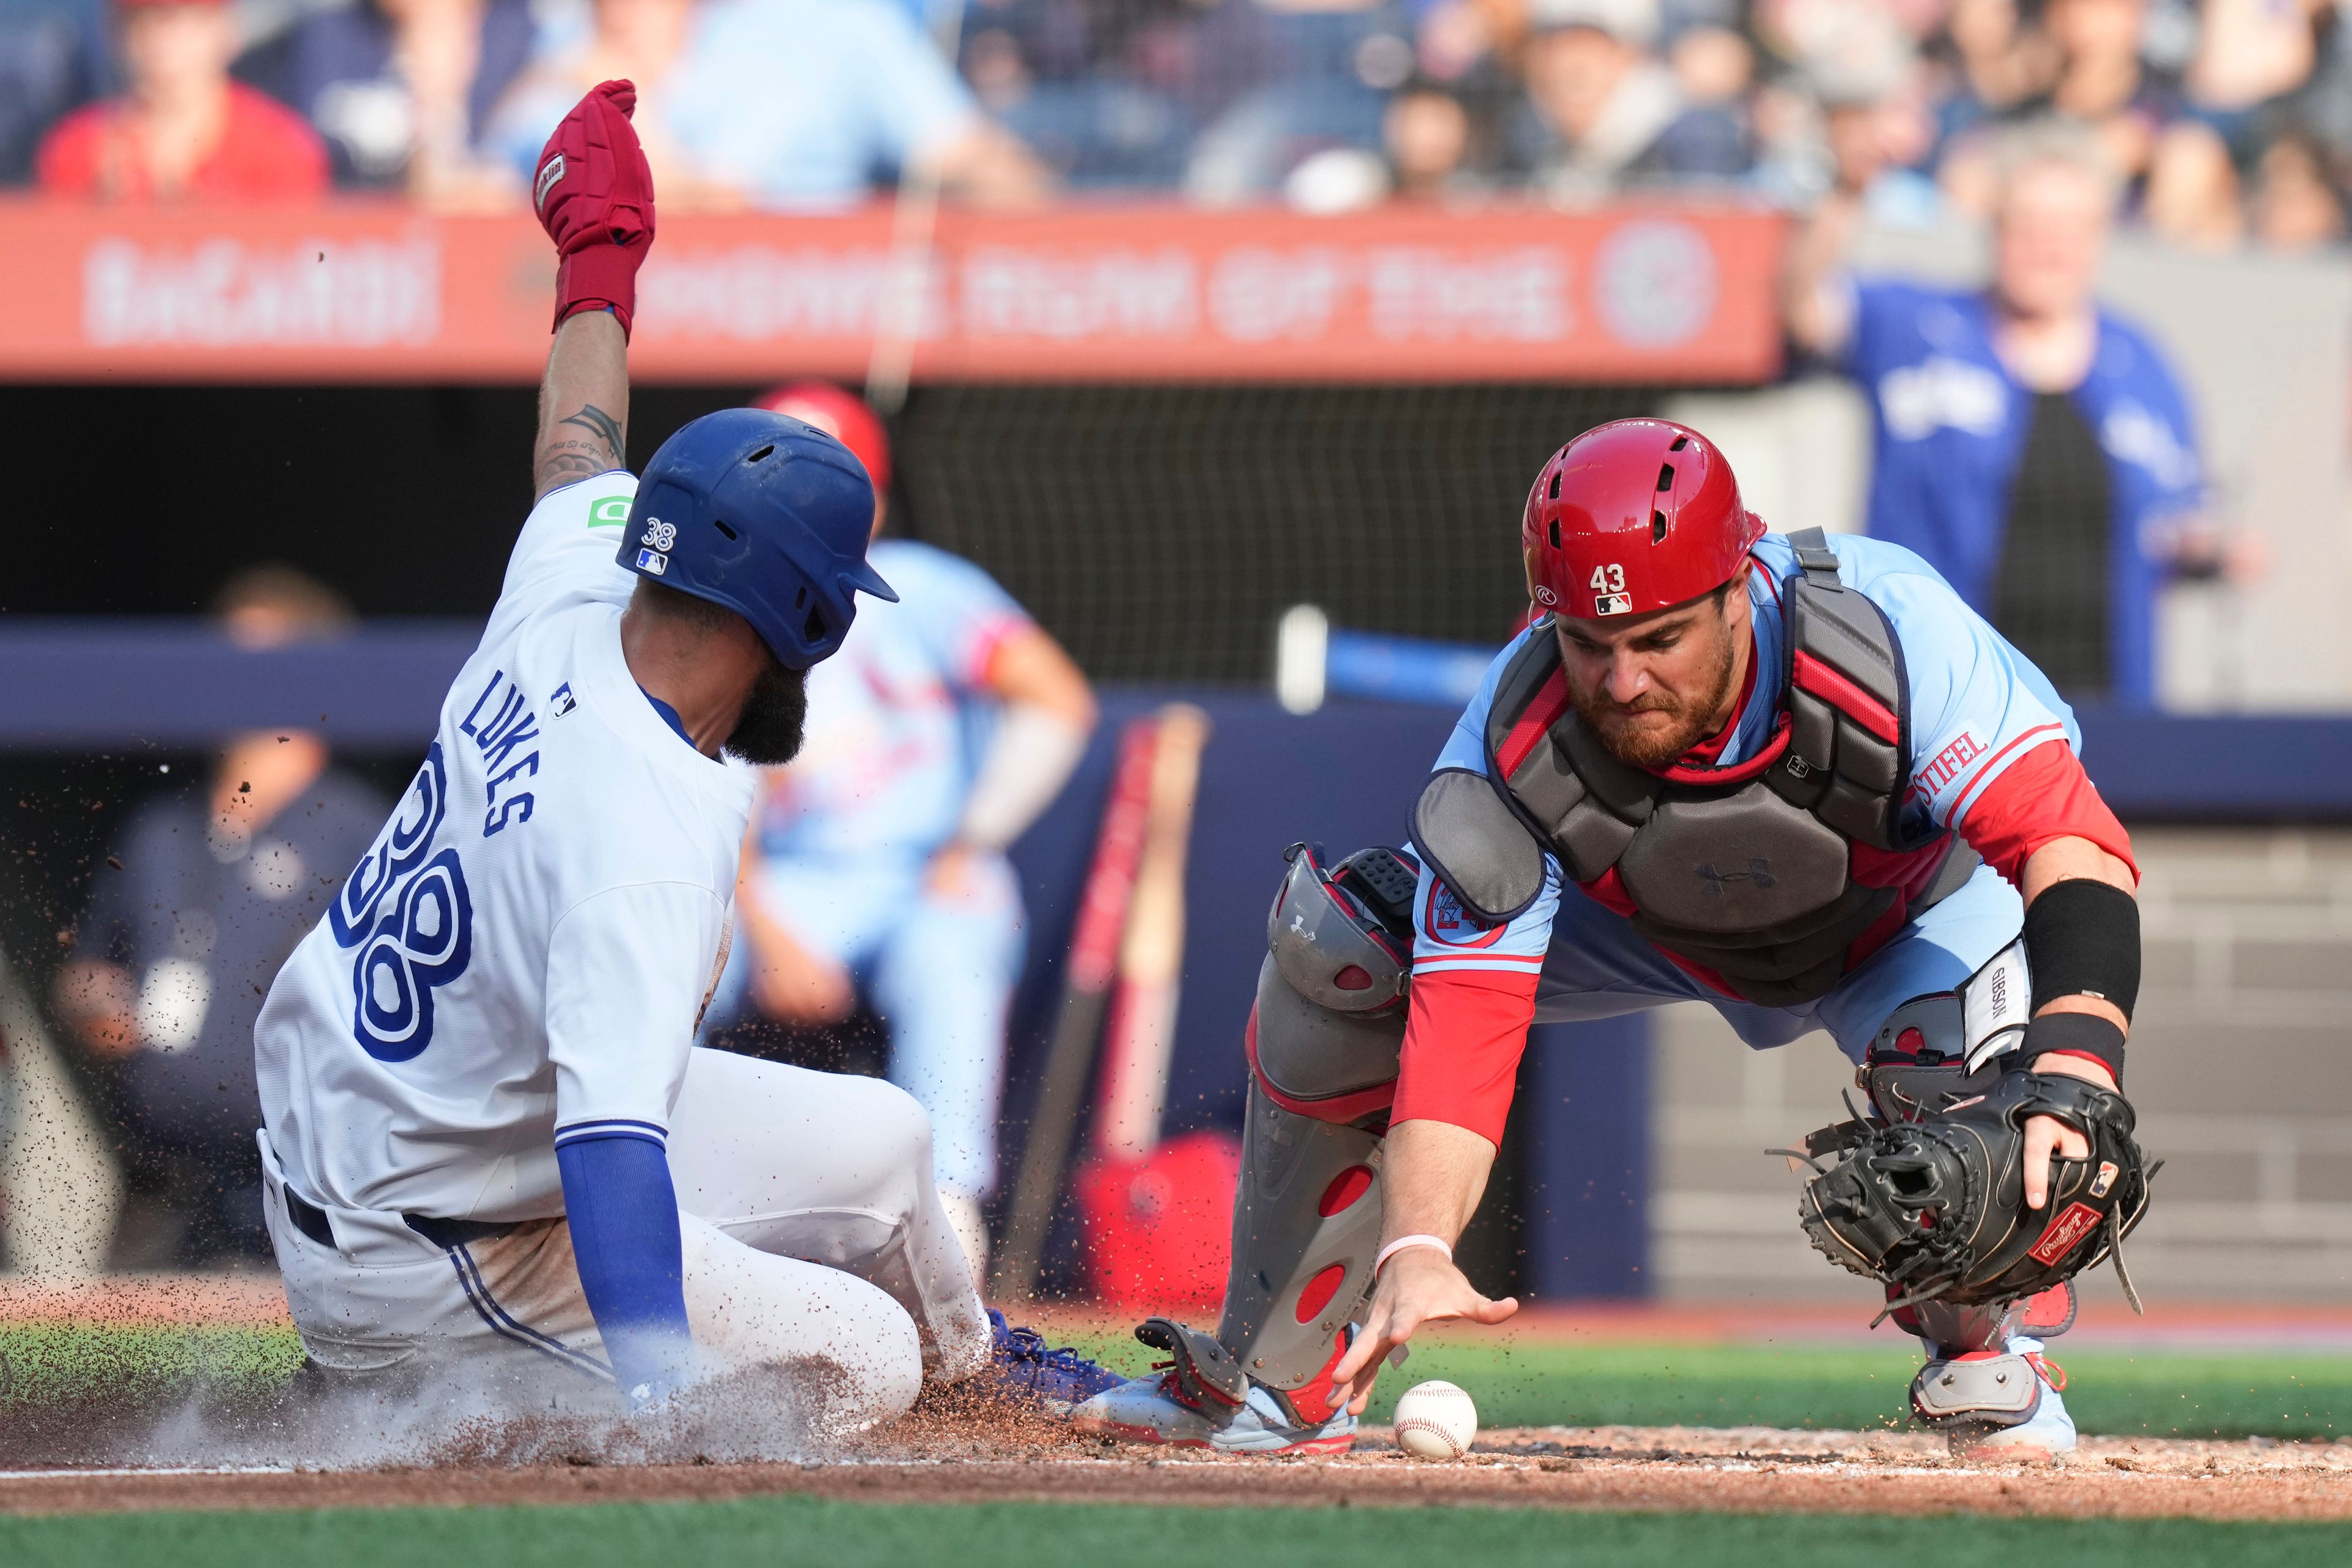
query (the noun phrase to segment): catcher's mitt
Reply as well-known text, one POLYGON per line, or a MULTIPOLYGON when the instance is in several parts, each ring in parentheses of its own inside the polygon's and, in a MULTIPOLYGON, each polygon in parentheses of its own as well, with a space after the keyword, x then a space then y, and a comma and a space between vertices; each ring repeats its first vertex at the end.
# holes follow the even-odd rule
POLYGON ((2133 1137, 2135 1114, 2122 1096, 2077 1079, 2014 1069, 1997 1080, 1987 1092, 1908 1122, 1848 1122, 1807 1141, 1814 1175, 1800 1197, 1800 1216, 1813 1245, 1834 1262, 1888 1285, 1889 1311, 1917 1303, 1997 1304, 2035 1295, 2113 1256, 2127 1298, 2139 1308, 2117 1247, 2145 1213, 2152 1169, 2133 1137), (2046 1113, 2085 1135, 2091 1148, 2086 1161, 2053 1156, 2049 1195, 2039 1212, 2024 1206, 2022 1158, 2026 1121, 2046 1113), (1838 1156, 1829 1166, 1811 1157, 1832 1151, 1838 1156))

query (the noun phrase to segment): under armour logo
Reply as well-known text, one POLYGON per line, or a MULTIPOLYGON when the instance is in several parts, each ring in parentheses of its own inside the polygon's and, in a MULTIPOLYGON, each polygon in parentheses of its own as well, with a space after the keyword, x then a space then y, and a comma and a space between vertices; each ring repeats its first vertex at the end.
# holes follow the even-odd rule
POLYGON ((1776 879, 1769 871, 1769 860, 1764 858, 1749 858, 1746 871, 1720 872, 1713 864, 1703 864, 1696 868, 1696 874, 1706 882, 1706 893, 1720 897, 1727 892, 1728 884, 1737 881, 1749 881, 1759 888, 1768 889, 1776 885, 1776 879))
POLYGON ((1786 759, 1786 769, 1791 776, 1801 779, 1807 777, 1813 769, 1801 758, 1790 752, 1786 759))

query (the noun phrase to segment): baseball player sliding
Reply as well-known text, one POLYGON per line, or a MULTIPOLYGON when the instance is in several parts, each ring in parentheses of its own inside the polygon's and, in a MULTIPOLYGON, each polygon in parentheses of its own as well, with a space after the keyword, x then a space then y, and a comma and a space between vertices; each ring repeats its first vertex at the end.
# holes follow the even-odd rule
POLYGON ((311 1361, 328 1374, 544 1397, 550 1376, 642 1407, 712 1373, 756 1365, 803 1369, 817 1414, 835 1431, 862 1428, 906 1411, 925 1382, 992 1374, 1039 1401, 1068 1403, 1114 1380, 984 1311, 935 1187, 928 1119, 901 1089, 690 1047, 699 1012, 724 956, 755 764, 783 763, 800 745, 807 670, 841 647, 863 595, 894 596, 864 556, 875 502, 867 474, 839 441, 799 421, 761 410, 725 410, 682 426, 636 479, 623 468, 634 280, 656 232, 652 181, 629 121, 635 89, 609 81, 585 96, 548 142, 534 186, 535 208, 562 257, 534 460, 537 493, 483 640, 445 700, 436 738, 391 820, 277 979, 256 1027, 268 1221, 291 1308, 311 1361))
POLYGON ((1245 1044, 1253 1074, 1229 1286, 1214 1335, 1154 1319, 1137 1333, 1173 1357, 1166 1374, 1123 1384, 1080 1406, 1080 1425, 1141 1440, 1270 1452, 1345 1448, 1383 1360, 1432 1321, 1503 1321, 1517 1303, 1483 1297, 1450 1256, 1486 1184, 1529 1025, 1703 1000, 1756 1049, 1825 1028, 1854 1061, 1874 1112, 1807 1141, 1818 1174, 1801 1202, 1807 1231, 1834 1261, 1885 1281, 1889 1310, 1927 1346, 1912 1407, 1962 1448, 2050 1454, 2076 1442, 2042 1340, 2072 1322, 2071 1275, 2112 1253, 2145 1207, 2146 1185, 2118 1081, 2141 960, 2130 843, 2077 762, 2075 722, 2046 680, 1910 552, 1867 539, 1772 534, 1744 506, 1726 458, 1698 432, 1659 420, 1608 424, 1567 443, 1539 472, 1521 521, 1527 586, 1539 617, 1495 660, 1415 806, 1411 850, 1366 849, 1334 866, 1299 851, 1269 920, 1270 944, 1245 1044))

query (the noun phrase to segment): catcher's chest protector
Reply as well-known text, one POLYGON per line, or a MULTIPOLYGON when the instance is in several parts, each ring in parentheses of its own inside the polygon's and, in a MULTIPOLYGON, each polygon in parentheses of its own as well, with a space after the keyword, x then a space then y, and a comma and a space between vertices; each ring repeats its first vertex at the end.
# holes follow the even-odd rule
POLYGON ((1896 823, 1908 780, 1907 694, 1893 626, 1869 597, 1841 584, 1821 530, 1790 535, 1801 568, 1783 587, 1786 619, 1779 728, 1753 759, 1727 767, 1646 771, 1617 760, 1574 714, 1554 637, 1532 636, 1504 673, 1486 726, 1487 776, 1454 769, 1434 775, 1415 811, 1416 842, 1465 904, 1486 920, 1505 921, 1525 910, 1542 889, 1541 845, 1594 897, 1626 914, 1643 938, 1718 978, 1726 989, 1757 1005, 1789 1005, 1816 999, 1911 917, 1962 885, 1978 862, 1944 831, 1903 842, 1896 823))

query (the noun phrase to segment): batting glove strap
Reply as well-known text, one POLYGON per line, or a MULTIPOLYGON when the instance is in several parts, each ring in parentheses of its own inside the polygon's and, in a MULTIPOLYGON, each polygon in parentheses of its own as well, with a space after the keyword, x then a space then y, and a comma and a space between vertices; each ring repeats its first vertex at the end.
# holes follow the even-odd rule
POLYGON ((611 308, 626 337, 632 330, 635 290, 635 273, 647 247, 640 244, 628 249, 612 246, 592 247, 563 258, 559 265, 555 325, 582 311, 611 308))

